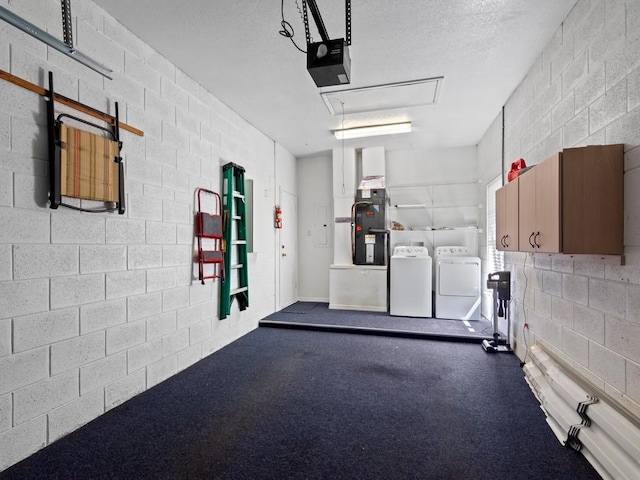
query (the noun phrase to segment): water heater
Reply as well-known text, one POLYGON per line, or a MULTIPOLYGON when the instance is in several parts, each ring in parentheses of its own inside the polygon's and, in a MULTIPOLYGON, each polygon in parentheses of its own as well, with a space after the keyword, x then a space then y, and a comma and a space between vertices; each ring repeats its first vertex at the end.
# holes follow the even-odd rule
POLYGON ((386 206, 386 200, 385 189, 379 188, 371 189, 358 189, 353 209, 352 237, 353 261, 354 265, 386 265, 386 224, 385 220, 386 206))

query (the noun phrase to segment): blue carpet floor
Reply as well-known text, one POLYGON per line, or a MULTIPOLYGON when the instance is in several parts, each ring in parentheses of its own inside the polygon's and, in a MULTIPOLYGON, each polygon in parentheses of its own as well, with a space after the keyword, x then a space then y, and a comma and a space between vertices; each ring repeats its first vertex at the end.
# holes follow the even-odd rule
POLYGON ((589 480, 600 478, 581 455, 561 446, 547 425, 542 411, 527 385, 515 355, 487 355, 478 345, 373 336, 260 328, 159 385, 143 393, 0 474, 0 480, 29 479, 371 479, 537 479, 589 480))

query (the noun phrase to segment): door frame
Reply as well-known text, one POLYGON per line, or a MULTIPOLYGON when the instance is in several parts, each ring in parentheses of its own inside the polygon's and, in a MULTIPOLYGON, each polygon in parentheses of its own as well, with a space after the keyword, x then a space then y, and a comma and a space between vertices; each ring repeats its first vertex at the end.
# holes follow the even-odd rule
POLYGON ((276 258, 278 275, 277 280, 276 312, 298 301, 298 286, 297 273, 298 263, 297 259, 298 251, 297 245, 298 243, 297 234, 298 230, 297 225, 297 196, 281 186, 279 188, 279 204, 283 209, 283 229, 278 229, 276 251, 276 258), (283 277, 286 269, 283 268, 282 244, 287 243, 286 248, 287 260, 293 259, 293 275, 295 276, 293 290, 291 299, 283 299, 282 296, 284 290, 282 285, 285 280, 283 277), (291 196, 295 207, 293 211, 287 212, 291 208, 286 208, 283 204, 284 197, 283 192, 291 196), (286 234, 290 234, 289 239, 284 238, 286 234))

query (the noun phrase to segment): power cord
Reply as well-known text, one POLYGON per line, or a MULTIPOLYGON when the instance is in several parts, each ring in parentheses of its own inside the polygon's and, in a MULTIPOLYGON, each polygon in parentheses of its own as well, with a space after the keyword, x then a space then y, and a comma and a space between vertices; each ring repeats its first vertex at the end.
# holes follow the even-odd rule
POLYGON ((344 196, 346 190, 345 185, 345 150, 344 141, 345 143, 344 134, 344 122, 345 118, 344 103, 343 101, 339 99, 342 109, 342 114, 341 127, 343 131, 343 135, 341 140, 342 156, 342 193, 344 196))
MULTIPOLYGON (((284 0, 281 0, 281 25, 282 29, 278 33, 284 37, 289 38, 295 47, 301 52, 305 54, 308 53, 302 49, 298 46, 293 38, 295 33, 293 28, 289 22, 285 20, 284 15, 284 0)), ((296 0, 296 4, 298 11, 302 14, 300 7, 298 4, 297 0, 296 0)))
POLYGON ((523 339, 525 346, 525 355, 522 362, 520 364, 521 369, 526 364, 528 355, 529 355, 529 350, 526 333, 527 333, 529 327, 527 317, 527 311, 525 301, 528 284, 528 278, 526 272, 526 266, 527 262, 528 254, 525 253, 525 257, 523 265, 523 273, 525 280, 523 300, 524 323, 523 326, 523 339))

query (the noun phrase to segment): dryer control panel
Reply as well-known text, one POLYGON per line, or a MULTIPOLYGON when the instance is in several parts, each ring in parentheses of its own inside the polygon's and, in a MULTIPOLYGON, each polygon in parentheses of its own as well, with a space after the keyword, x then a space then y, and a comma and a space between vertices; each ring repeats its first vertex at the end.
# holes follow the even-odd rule
POLYGON ((472 256, 471 248, 466 246, 438 246, 435 251, 436 256, 442 256, 446 255, 455 256, 472 256))

